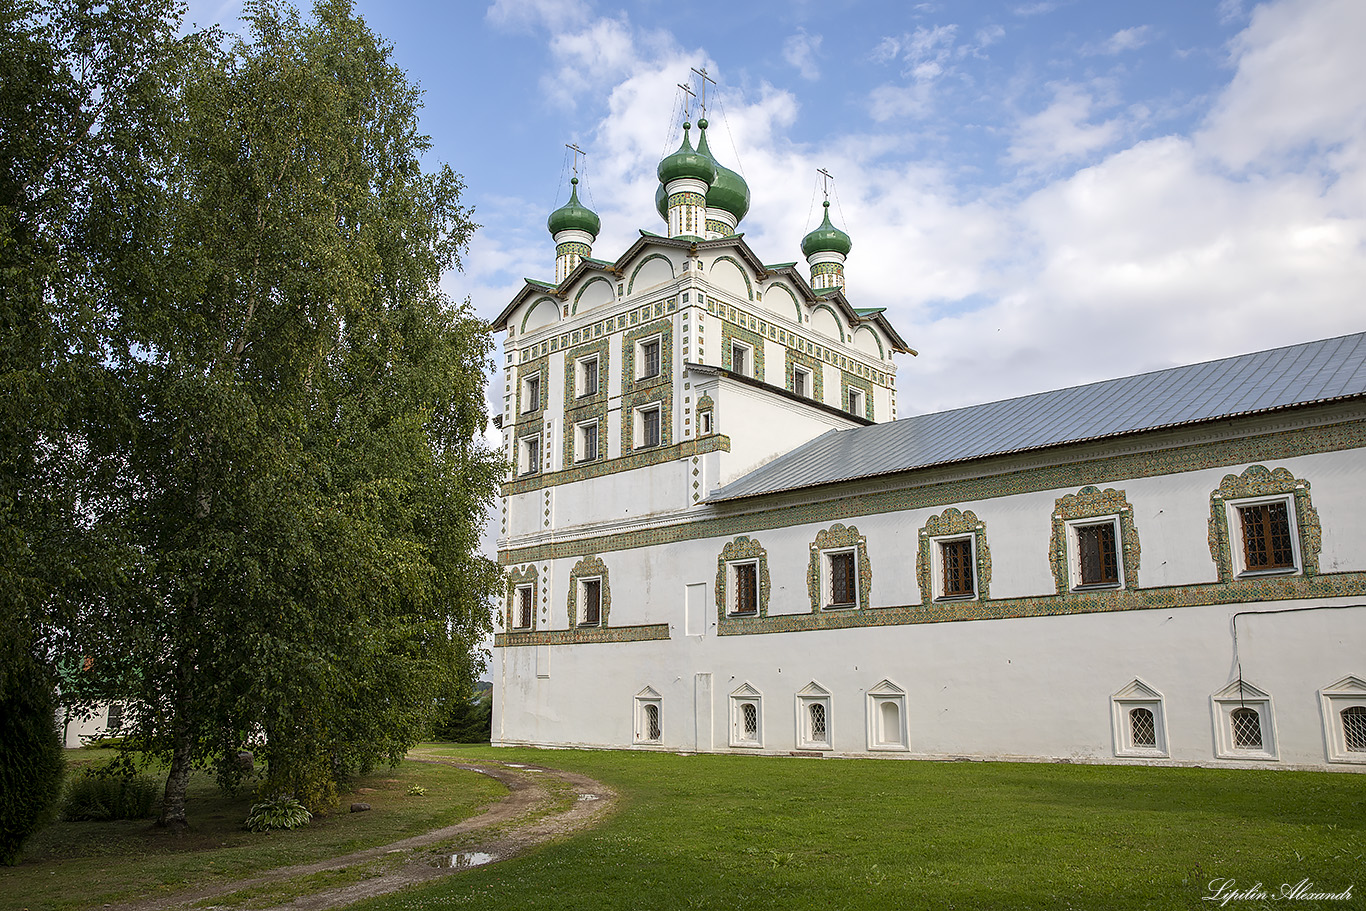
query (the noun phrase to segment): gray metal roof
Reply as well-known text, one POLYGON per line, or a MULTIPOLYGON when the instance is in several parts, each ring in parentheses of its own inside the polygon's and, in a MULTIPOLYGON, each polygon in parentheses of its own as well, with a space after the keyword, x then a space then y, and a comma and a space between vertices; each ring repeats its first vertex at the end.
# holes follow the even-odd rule
POLYGON ((711 494, 709 503, 917 469, 936 465, 1334 400, 1366 394, 1366 332, 920 416, 871 426, 827 432, 711 494))

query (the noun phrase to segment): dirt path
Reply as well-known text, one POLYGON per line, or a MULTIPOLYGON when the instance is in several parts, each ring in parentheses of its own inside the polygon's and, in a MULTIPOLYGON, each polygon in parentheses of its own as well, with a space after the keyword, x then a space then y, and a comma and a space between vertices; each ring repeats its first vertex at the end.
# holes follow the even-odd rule
POLYGON ((335 873, 364 866, 356 881, 321 890, 270 908, 293 911, 337 908, 484 864, 505 860, 533 847, 590 826, 605 816, 617 796, 607 786, 585 776, 538 766, 506 762, 469 763, 424 757, 420 752, 409 755, 411 760, 452 766, 490 776, 508 786, 508 795, 479 814, 457 824, 388 844, 321 861, 274 869, 233 881, 188 889, 171 896, 105 907, 117 911, 168 911, 195 905, 199 909, 228 908, 212 903, 214 898, 316 874, 335 873), (447 850, 439 853, 433 846, 458 842, 458 854, 447 850))

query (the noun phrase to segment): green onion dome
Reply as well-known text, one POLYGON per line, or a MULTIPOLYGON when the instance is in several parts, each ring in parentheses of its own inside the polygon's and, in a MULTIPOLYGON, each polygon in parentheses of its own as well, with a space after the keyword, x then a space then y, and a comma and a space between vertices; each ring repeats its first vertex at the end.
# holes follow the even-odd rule
POLYGON ((737 224, 747 213, 750 206, 750 191, 744 179, 739 174, 716 161, 708 146, 706 136, 707 120, 699 120, 700 136, 698 151, 712 159, 717 173, 706 195, 706 204, 708 208, 716 208, 726 211, 735 217, 737 224))
POLYGON ((662 182, 658 187, 655 196, 655 206, 660 216, 667 222, 668 218, 668 195, 665 187, 662 182))
POLYGON ((600 220, 598 215, 581 204, 577 196, 578 177, 571 178, 571 196, 566 205, 552 212, 547 221, 548 230, 553 235, 565 230, 575 229, 585 231, 595 238, 600 230, 600 220))
POLYGON ((821 225, 806 235, 801 244, 802 255, 809 257, 814 254, 822 252, 835 252, 846 256, 852 248, 852 241, 846 233, 833 226, 829 217, 829 203, 827 199, 823 204, 825 209, 824 219, 821 225))
POLYGON ((709 184, 715 179, 716 171, 714 163, 710 157, 700 153, 692 148, 689 137, 690 125, 686 121, 683 125, 684 134, 682 144, 678 150, 661 161, 656 171, 661 182, 666 185, 674 180, 682 178, 695 178, 709 184))

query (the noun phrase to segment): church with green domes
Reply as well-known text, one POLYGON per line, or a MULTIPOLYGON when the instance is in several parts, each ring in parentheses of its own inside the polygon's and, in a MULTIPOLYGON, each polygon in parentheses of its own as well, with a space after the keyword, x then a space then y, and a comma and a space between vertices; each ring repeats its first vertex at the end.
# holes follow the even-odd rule
POLYGON ((1366 555, 1356 517, 1366 512, 1366 333, 946 412, 898 418, 897 356, 915 353, 880 309, 859 307, 844 291, 854 243, 825 207, 820 225, 790 242, 805 264, 751 249, 742 230, 752 200, 746 180, 711 153, 704 117, 658 165, 660 231, 645 230, 612 260, 594 256, 602 220, 581 201, 576 175, 566 205, 549 214, 554 280, 528 278, 492 324, 503 335, 496 420, 511 468, 499 500, 498 559, 506 575, 493 656, 493 743, 698 751, 1336 768, 1366 761, 1366 609, 1366 555))

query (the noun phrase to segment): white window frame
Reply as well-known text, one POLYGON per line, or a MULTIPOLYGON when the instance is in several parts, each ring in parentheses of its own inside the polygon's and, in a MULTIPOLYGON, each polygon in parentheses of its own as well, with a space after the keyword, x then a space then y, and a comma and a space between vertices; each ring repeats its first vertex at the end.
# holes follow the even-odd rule
POLYGON ((662 696, 651 687, 647 686, 636 695, 634 701, 634 743, 645 745, 660 745, 663 741, 663 727, 662 696), (654 708, 659 728, 659 736, 650 737, 649 722, 649 708, 654 708))
POLYGON ((727 563, 727 607, 729 616, 750 617, 759 615, 759 586, 760 568, 758 559, 745 559, 727 563), (754 596, 753 600, 754 610, 742 613, 738 610, 740 589, 738 568, 742 566, 751 566, 754 570, 754 596))
POLYGON ((889 751, 909 752, 908 726, 905 691, 888 679, 884 679, 866 693, 867 705, 866 715, 867 723, 867 749, 874 752, 889 751), (884 705, 893 705, 897 713, 896 724, 887 727, 884 705))
POLYGON ((800 366, 793 366, 793 390, 794 394, 802 397, 810 398, 813 393, 813 376, 812 371, 800 366))
POLYGON ((839 611, 857 609, 860 603, 860 582, 859 575, 860 563, 858 545, 826 549, 820 552, 822 609, 839 611), (853 598, 851 602, 835 603, 831 600, 833 596, 833 557, 840 554, 852 554, 852 567, 851 576, 853 584, 853 598))
POLYGON ((600 363, 598 354, 577 359, 575 369, 575 388, 576 398, 583 398, 595 395, 600 391, 600 363), (588 389, 590 375, 594 386, 591 390, 588 389))
POLYGON ((1146 758, 1169 758, 1170 754, 1163 694, 1139 678, 1134 678, 1130 683, 1111 696, 1112 727, 1114 752, 1117 757, 1146 758), (1152 713, 1154 725, 1154 745, 1150 746, 1135 743, 1133 737, 1131 711, 1142 708, 1152 713))
POLYGON ((751 345, 731 339, 731 365, 732 372, 745 376, 753 377, 755 369, 754 349, 751 345), (741 352, 743 363, 738 369, 735 365, 737 351, 741 352))
POLYGON ((1235 577, 1252 577, 1282 575, 1299 575, 1304 571, 1300 546, 1299 520, 1293 494, 1281 494, 1232 500, 1225 503, 1227 527, 1229 531, 1229 548, 1232 570, 1235 577), (1249 569, 1246 564, 1246 538, 1240 508, 1271 503, 1284 503, 1286 507, 1289 535, 1292 553, 1292 567, 1261 569, 1249 569))
POLYGON ((1235 680, 1222 690, 1212 695, 1211 700, 1215 736, 1216 758, 1235 760, 1279 761, 1274 711, 1271 696, 1246 681, 1235 680), (1234 745, 1232 713, 1243 706, 1257 712, 1261 730, 1261 749, 1238 747, 1234 745))
POLYGON ((575 425, 574 458, 576 463, 583 463, 597 461, 601 450, 601 439, 599 423, 596 419, 575 425), (589 429, 593 430, 594 444, 592 453, 588 454, 587 438, 589 429))
POLYGON ((639 449, 656 448, 663 445, 663 413, 662 402, 653 402, 635 409, 635 419, 633 423, 633 449, 639 449), (652 443, 646 443, 645 436, 646 415, 652 412, 657 416, 658 426, 657 439, 652 443))
POLYGON ((970 601, 977 600, 979 596, 979 578, 976 548, 976 534, 971 532, 939 536, 930 538, 932 601, 970 601), (972 589, 970 594, 946 594, 946 584, 943 545, 954 542, 967 541, 969 546, 969 558, 972 571, 972 589))
POLYGON ((845 395, 844 410, 848 413, 861 417, 866 416, 866 411, 865 394, 863 390, 853 386, 847 386, 845 389, 845 395), (853 406, 857 403, 857 407, 853 406))
POLYGON ((713 433, 713 412, 709 410, 698 412, 698 435, 709 435, 713 433))
POLYGON ((1319 691, 1319 695, 1323 720, 1327 760, 1336 763, 1366 764, 1366 751, 1352 751, 1347 749, 1344 727, 1342 721, 1342 711, 1352 707, 1366 707, 1366 679, 1349 674, 1319 691))
POLYGON ((539 431, 537 433, 519 438, 518 445, 518 476, 538 473, 540 469, 541 452, 540 451, 541 441, 539 431))
POLYGON ((739 748, 762 749, 764 741, 762 701, 762 694, 748 683, 744 683, 730 695, 730 746, 739 748), (754 706, 756 717, 756 730, 753 738, 748 737, 743 721, 745 704, 754 706))
POLYGON ((1122 526, 1119 515, 1110 515, 1069 520, 1065 522, 1070 591, 1085 591, 1122 589, 1126 587, 1122 526), (1085 583, 1082 578, 1081 551, 1079 533, 1081 528, 1111 524, 1114 535, 1117 582, 1085 583))
POLYGON ((597 628, 602 626, 602 606, 603 588, 601 576, 578 577, 576 583, 577 589, 575 627, 597 628), (598 615, 597 620, 589 622, 586 618, 586 607, 587 603, 586 592, 590 583, 597 583, 598 589, 598 615))
POLYGON ((799 750, 833 750, 831 702, 831 696, 828 690, 813 680, 796 693, 796 743, 799 750), (824 711, 825 729, 823 737, 813 730, 812 717, 813 708, 818 706, 824 711))
POLYGON ((636 342, 635 372, 635 380, 649 379, 662 375, 664 366, 662 358, 663 354, 662 335, 655 335, 636 342), (656 363, 657 369, 652 373, 645 373, 646 360, 645 351, 650 344, 655 345, 657 350, 656 363))
POLYGON ((535 606, 535 589, 531 583, 517 585, 514 589, 514 600, 511 613, 512 630, 527 630, 532 628, 534 624, 535 606), (529 596, 530 610, 525 624, 519 622, 522 616, 521 607, 524 594, 529 596))
POLYGON ((521 378, 521 414, 528 414, 539 410, 541 403, 541 373, 538 371, 521 378), (536 391, 535 396, 531 396, 531 387, 534 383, 536 391))

